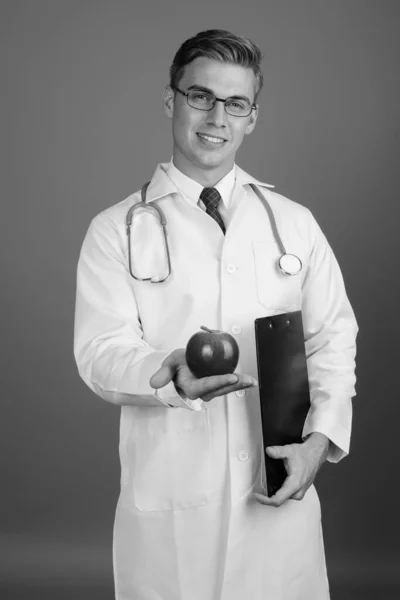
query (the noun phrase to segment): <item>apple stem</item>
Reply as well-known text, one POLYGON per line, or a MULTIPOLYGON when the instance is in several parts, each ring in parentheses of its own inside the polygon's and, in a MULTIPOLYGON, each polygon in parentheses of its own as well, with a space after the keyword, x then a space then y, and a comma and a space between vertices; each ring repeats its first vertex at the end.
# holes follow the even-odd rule
POLYGON ((200 328, 210 333, 213 333, 214 331, 215 330, 210 330, 210 329, 204 326, 201 326, 200 328))

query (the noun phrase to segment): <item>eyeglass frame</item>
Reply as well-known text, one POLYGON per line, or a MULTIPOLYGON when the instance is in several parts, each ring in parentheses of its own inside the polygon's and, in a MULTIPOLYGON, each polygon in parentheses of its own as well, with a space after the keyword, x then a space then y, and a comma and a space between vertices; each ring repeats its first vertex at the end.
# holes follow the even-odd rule
POLYGON ((234 100, 238 98, 233 97, 229 97, 225 99, 218 98, 213 94, 204 90, 198 89, 198 91, 206 93, 214 97, 214 101, 210 109, 203 109, 190 105, 188 98, 190 93, 197 90, 189 90, 189 92, 184 92, 175 86, 171 86, 172 89, 180 93, 186 97, 187 103, 190 107, 196 110, 199 110, 203 112, 209 112, 214 109, 216 102, 222 102, 224 105, 224 109, 226 113, 230 116, 241 118, 245 118, 251 115, 252 111, 257 109, 257 106, 254 102, 251 106, 250 111, 247 115, 234 115, 227 112, 226 107, 226 102, 229 100, 234 100))

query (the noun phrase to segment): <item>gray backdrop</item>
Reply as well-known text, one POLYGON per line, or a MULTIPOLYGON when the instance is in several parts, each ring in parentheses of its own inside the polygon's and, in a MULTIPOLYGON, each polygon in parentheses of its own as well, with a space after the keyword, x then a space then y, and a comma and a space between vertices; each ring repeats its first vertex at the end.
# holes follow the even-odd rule
POLYGON ((119 488, 118 434, 119 410, 96 397, 78 377, 72 350, 76 266, 82 240, 93 216, 135 191, 150 177, 158 161, 168 161, 171 155, 170 121, 163 116, 162 95, 172 57, 183 40, 203 29, 219 27, 249 36, 263 49, 265 82, 258 125, 239 152, 238 164, 255 176, 276 185, 277 191, 309 207, 323 228, 339 260, 359 323, 358 380, 351 454, 339 466, 325 465, 316 482, 322 503, 325 543, 334 600, 366 598, 369 590, 379 590, 379 598, 398 598, 399 530, 398 505, 398 399, 399 281, 398 274, 399 42, 399 2, 387 0, 286 1, 206 2, 164 2, 45 0, 2 1, 0 18, 3 107, 1 111, 2 167, 2 342, 1 494, 1 598, 33 597, 66 598, 112 598, 112 526, 119 488))

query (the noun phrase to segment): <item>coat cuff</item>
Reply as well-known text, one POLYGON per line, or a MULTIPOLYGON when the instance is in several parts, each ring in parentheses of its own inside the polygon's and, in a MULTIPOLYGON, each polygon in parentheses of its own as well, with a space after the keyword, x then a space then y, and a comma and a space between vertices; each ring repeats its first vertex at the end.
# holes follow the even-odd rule
POLYGON ((330 448, 327 457, 327 461, 333 463, 337 463, 349 454, 350 435, 349 432, 337 424, 334 424, 328 420, 330 419, 326 418, 315 419, 315 423, 306 422, 303 429, 302 439, 304 440, 308 435, 314 432, 318 432, 325 435, 331 442, 330 448))

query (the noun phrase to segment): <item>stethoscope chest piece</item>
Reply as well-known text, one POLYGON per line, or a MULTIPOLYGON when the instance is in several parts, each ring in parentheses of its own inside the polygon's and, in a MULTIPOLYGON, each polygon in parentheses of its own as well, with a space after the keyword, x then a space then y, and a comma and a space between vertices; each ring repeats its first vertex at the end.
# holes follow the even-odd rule
POLYGON ((289 253, 285 253, 280 257, 279 262, 279 267, 282 273, 288 275, 295 275, 299 273, 302 268, 302 263, 300 259, 295 255, 289 253))

